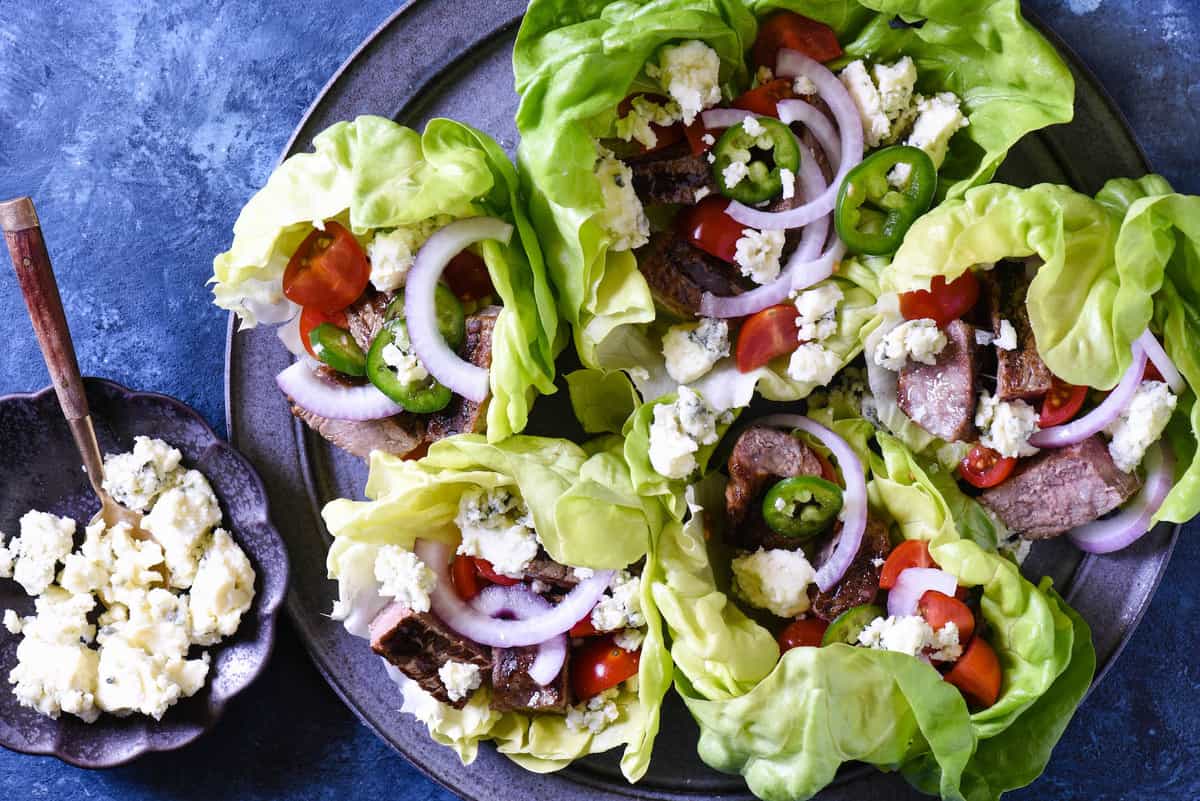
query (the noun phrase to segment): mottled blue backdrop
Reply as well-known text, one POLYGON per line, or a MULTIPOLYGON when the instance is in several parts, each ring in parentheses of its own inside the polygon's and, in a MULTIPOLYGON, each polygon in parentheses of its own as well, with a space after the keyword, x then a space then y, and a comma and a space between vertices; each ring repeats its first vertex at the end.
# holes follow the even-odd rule
MULTIPOLYGON (((173 3, 0 0, 0 199, 28 193, 37 201, 84 371, 185 399, 223 431, 223 363, 226 317, 210 304, 205 282, 213 254, 227 246, 237 210, 268 175, 293 127, 329 76, 397 4, 384 0, 340 4, 307 0, 173 3)), ((213 735, 180 752, 148 757, 128 767, 92 774, 54 761, 0 752, 0 798, 67 798, 448 799, 450 795, 425 779, 360 725, 324 684, 286 624, 270 669, 253 689, 235 701, 213 735)), ((1200 797, 1200 725, 1195 698, 1200 690, 1200 657, 1195 650, 1197 531, 1186 532, 1154 603, 1117 667, 1072 723, 1043 779, 1013 799, 1195 799, 1200 797)), ((1028 3, 1093 66, 1129 118, 1153 165, 1182 190, 1200 194, 1200 55, 1200 4, 1194 0, 1038 0, 1028 3)), ((0 264, 0 316, 7 337, 0 354, 0 393, 35 389, 48 383, 12 274, 0 264)))

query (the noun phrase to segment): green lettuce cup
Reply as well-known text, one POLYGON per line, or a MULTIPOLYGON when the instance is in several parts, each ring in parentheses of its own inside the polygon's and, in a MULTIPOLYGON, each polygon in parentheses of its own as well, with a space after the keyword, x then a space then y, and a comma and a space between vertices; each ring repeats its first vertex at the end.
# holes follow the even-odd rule
MULTIPOLYGON (((476 596, 512 589, 541 596, 538 607, 570 603, 570 586, 580 589, 602 571, 614 571, 611 585, 593 611, 584 615, 602 634, 574 632, 562 672, 544 688, 565 687, 555 709, 532 711, 497 702, 512 691, 494 684, 496 674, 479 675, 464 697, 436 697, 440 692, 452 693, 453 675, 419 675, 426 668, 392 664, 390 656, 382 660, 406 711, 426 724, 432 739, 455 750, 465 765, 474 760, 481 742, 492 741, 499 751, 532 772, 555 772, 581 757, 623 746, 622 771, 631 782, 645 774, 658 725, 661 702, 672 680, 672 666, 649 585, 656 566, 651 546, 666 518, 658 504, 641 499, 634 490, 616 437, 604 437, 580 447, 568 441, 517 435, 497 444, 476 435, 461 435, 436 442, 422 460, 410 461, 377 452, 372 456, 365 501, 334 500, 322 513, 334 540, 327 561, 330 578, 338 580, 339 596, 332 613, 355 635, 380 642, 378 620, 398 605, 426 613, 425 621, 436 628, 456 620, 438 606, 437 584, 449 579, 451 594, 468 592, 460 582, 459 560, 469 565, 489 555, 478 582, 489 585, 476 596), (580 676, 590 653, 606 643, 622 664, 634 663, 634 672, 613 686, 582 698, 580 676), (446 565, 428 565, 429 543, 457 551, 451 580, 446 565), (524 549, 533 561, 519 566, 501 561, 524 549), (599 618, 602 608, 619 619, 599 618), (576 577, 561 584, 563 573, 576 577)), ((491 658, 495 665, 504 661, 499 647, 491 658)), ((402 640, 400 652, 415 641, 402 640)))

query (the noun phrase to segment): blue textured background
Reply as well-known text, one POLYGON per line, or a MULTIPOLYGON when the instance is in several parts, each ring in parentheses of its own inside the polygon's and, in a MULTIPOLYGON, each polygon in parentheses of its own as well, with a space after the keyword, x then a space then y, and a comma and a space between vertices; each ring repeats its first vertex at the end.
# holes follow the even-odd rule
MULTIPOLYGON (((222 431, 225 315, 211 305, 205 284, 212 255, 227 246, 236 211, 267 176, 293 127, 332 72, 395 7, 394 0, 359 0, 349 15, 330 2, 247 0, 222 6, 196 0, 148 10, 149 3, 0 0, 0 199, 28 193, 37 201, 84 371, 185 399, 222 431)), ((151 756, 127 767, 93 774, 44 759, 0 752, 0 798, 189 798, 296 799, 387 798, 402 801, 451 798, 382 744, 343 707, 310 664, 295 636, 285 624, 275 657, 264 679, 234 703, 213 735, 177 753, 151 756)), ((1192 568, 1200 558, 1195 530, 1186 531, 1156 600, 1112 674, 1076 716, 1044 777, 1013 799, 1195 799, 1200 797, 1200 726, 1195 699, 1200 686, 1200 657, 1195 649, 1196 589, 1192 568)), ((1193 0, 1038 0, 1028 3, 1092 65, 1130 120, 1153 165, 1181 190, 1200 194, 1200 54, 1200 4, 1193 0)), ((0 392, 35 390, 47 380, 12 274, 0 266, 0 314, 7 337, 0 354, 0 392)))

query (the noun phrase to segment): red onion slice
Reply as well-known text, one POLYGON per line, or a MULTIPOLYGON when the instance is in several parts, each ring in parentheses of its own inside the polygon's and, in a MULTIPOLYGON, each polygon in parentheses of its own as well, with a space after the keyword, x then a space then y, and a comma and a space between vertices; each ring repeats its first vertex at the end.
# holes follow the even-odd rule
POLYGON ((780 121, 789 124, 796 122, 803 124, 813 135, 823 150, 832 168, 837 172, 841 159, 841 147, 839 135, 828 117, 814 106, 802 100, 791 99, 780 101, 777 106, 780 121))
POLYGON ((1142 537, 1151 529, 1154 516, 1165 500, 1173 484, 1174 458, 1169 446, 1161 442, 1148 449, 1146 457, 1147 474, 1145 482, 1139 493, 1127 507, 1111 517, 1093 522, 1072 530, 1068 535, 1073 543, 1083 551, 1095 554, 1106 554, 1126 547, 1142 537))
POLYGON ((846 250, 845 245, 836 237, 834 242, 818 259, 797 264, 788 263, 791 276, 791 291, 798 292, 808 288, 832 275, 835 267, 844 255, 846 250))
POLYGON ((1127 406, 1135 394, 1143 376, 1147 360, 1147 355, 1140 342, 1136 340, 1132 347, 1133 361, 1116 387, 1103 402, 1085 416, 1062 425, 1044 429, 1033 434, 1029 439, 1030 444, 1039 448, 1056 448, 1075 444, 1101 431, 1114 421, 1127 406))
POLYGON ((857 554, 862 542, 867 522, 867 491, 862 463, 848 443, 832 431, 802 415, 777 414, 760 419, 757 424, 780 428, 798 429, 814 436, 832 451, 845 484, 843 509, 840 515, 843 526, 830 556, 816 571, 815 582, 821 591, 827 591, 839 582, 857 554))
POLYGON ((1155 336, 1147 329, 1136 341, 1145 351, 1148 358, 1157 368, 1173 392, 1181 395, 1185 389, 1184 379, 1177 368, 1155 336))
POLYGON ((957 587, 957 578, 951 574, 937 568, 920 568, 914 567, 903 570, 898 576, 892 589, 888 591, 887 610, 889 616, 901 617, 917 614, 920 599, 926 591, 935 590, 949 596, 954 597, 957 587))
POLYGON ((597 571, 593 577, 582 581, 556 605, 543 614, 524 620, 496 620, 475 610, 455 593, 449 571, 449 562, 453 548, 445 543, 418 539, 413 550, 437 576, 438 581, 431 595, 432 609, 444 623, 460 634, 481 644, 505 648, 539 645, 556 636, 564 633, 591 611, 611 582, 613 570, 597 571))
POLYGON ((701 113, 701 119, 706 129, 715 130, 729 128, 739 124, 749 117, 761 117, 748 110, 727 108, 716 108, 707 110, 701 113))
POLYGON ((507 244, 514 228, 502 220, 492 217, 476 217, 453 222, 434 233, 419 250, 406 279, 405 294, 405 313, 414 352, 431 375, 454 392, 475 403, 482 403, 486 398, 490 387, 488 370, 464 360, 447 345, 438 329, 435 301, 435 290, 442 272, 451 259, 470 245, 489 238, 507 244))
POLYGON ((820 96, 830 108, 837 122, 840 135, 841 162, 833 181, 819 196, 792 210, 774 213, 762 211, 734 201, 729 206, 726 213, 742 224, 761 229, 792 229, 812 222, 833 211, 838 189, 849 170, 862 161, 863 145, 863 133, 861 120, 853 100, 836 76, 820 63, 796 51, 784 49, 779 54, 776 75, 783 77, 809 77, 817 87, 820 96))
POLYGON ((312 413, 329 419, 362 421, 386 418, 402 413, 404 409, 395 403, 371 384, 349 387, 326 380, 317 375, 305 361, 298 361, 278 374, 276 378, 277 386, 296 404, 312 413))
MULTIPOLYGON (((493 618, 507 613, 517 620, 525 620, 543 615, 552 608, 551 604, 522 584, 505 587, 498 585, 488 587, 472 600, 471 605, 475 610, 493 618)), ((539 644, 535 659, 527 671, 530 677, 541 686, 547 686, 560 674, 566 658, 568 641, 565 634, 560 634, 539 644)))

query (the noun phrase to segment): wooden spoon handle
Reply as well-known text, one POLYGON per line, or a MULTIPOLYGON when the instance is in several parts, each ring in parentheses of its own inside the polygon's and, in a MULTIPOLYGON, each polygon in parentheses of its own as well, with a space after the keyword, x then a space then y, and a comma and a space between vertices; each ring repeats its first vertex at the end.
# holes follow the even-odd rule
POLYGON ((26 196, 0 203, 0 225, 50 376, 67 420, 77 420, 88 416, 89 409, 70 333, 56 282, 32 200, 26 196))

